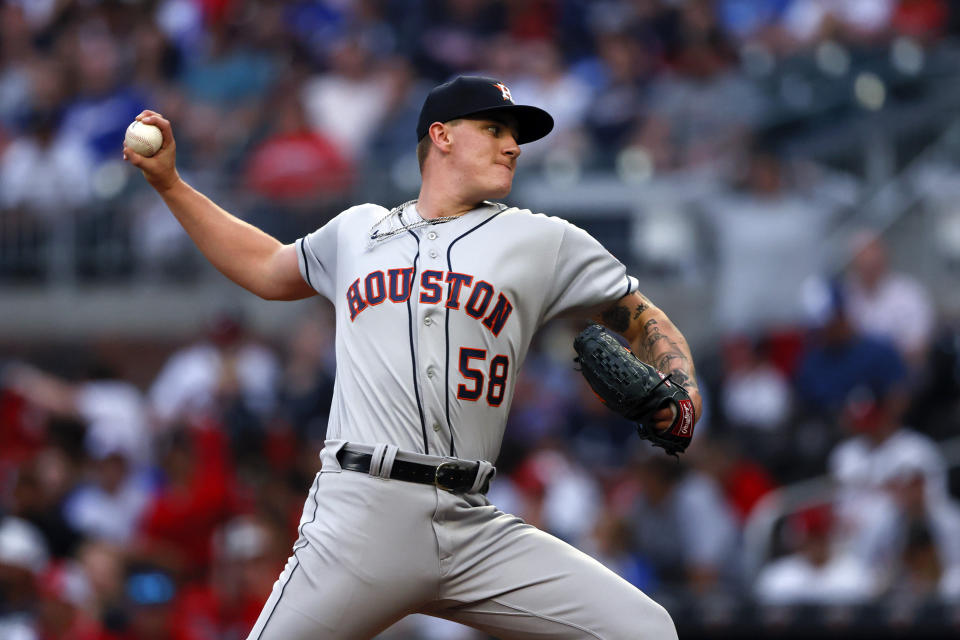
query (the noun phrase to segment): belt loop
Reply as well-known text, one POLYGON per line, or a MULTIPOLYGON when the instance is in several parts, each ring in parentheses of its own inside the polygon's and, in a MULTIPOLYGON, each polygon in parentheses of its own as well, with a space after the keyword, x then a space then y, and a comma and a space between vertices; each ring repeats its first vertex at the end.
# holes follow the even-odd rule
POLYGON ((391 477, 393 465, 400 447, 393 445, 386 445, 386 450, 381 463, 381 477, 387 478, 391 477))
POLYGON ((370 467, 368 473, 372 476, 384 479, 389 479, 393 464, 399 448, 395 445, 385 444, 379 444, 374 447, 371 457, 370 467))
POLYGON ((468 492, 472 493, 480 492, 483 487, 493 478, 496 472, 495 468, 490 462, 481 460, 482 461, 478 461, 478 470, 472 486, 468 492))

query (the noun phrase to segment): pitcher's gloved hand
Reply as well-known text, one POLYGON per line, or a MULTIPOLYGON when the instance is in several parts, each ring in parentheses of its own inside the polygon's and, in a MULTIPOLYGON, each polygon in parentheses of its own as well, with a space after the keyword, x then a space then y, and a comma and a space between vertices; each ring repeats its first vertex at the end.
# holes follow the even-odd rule
POLYGON ((574 343, 582 373, 598 397, 615 412, 638 424, 638 435, 673 455, 684 452, 691 441, 695 421, 694 406, 686 390, 652 366, 643 362, 628 349, 621 345, 608 329, 598 324, 591 324, 575 338, 574 343), (660 430, 654 429, 654 414, 666 407, 674 407, 674 419, 668 428, 660 430))

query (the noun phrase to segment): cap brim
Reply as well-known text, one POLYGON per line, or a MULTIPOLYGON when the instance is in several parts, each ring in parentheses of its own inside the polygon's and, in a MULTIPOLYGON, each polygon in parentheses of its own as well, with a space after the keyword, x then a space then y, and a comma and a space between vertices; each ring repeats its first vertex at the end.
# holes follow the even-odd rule
POLYGON ((551 115, 541 108, 525 105, 504 105, 469 113, 460 117, 467 118, 476 118, 487 115, 508 114, 517 120, 517 144, 523 144, 535 141, 547 135, 554 128, 554 121, 551 115))

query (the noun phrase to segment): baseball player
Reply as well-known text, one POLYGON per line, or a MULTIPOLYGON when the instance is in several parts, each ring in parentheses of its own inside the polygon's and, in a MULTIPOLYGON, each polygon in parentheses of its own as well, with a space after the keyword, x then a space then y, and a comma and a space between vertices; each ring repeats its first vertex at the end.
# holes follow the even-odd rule
MULTIPOLYGON (((568 222, 495 202, 509 194, 522 144, 545 136, 554 122, 543 109, 515 104, 506 85, 491 78, 459 77, 434 89, 424 101, 417 128, 422 185, 418 198, 389 210, 376 204, 354 205, 311 234, 287 246, 226 212, 180 179, 175 167, 175 143, 170 123, 155 111, 144 111, 138 118, 163 130, 164 144, 156 155, 147 159, 125 147, 125 159, 140 169, 207 258, 226 276, 264 299, 291 300, 320 294, 335 304, 337 377, 321 467, 308 494, 292 554, 249 637, 253 640, 368 639, 409 613, 420 612, 460 622, 501 638, 676 638, 673 621, 660 605, 587 555, 489 504, 484 494, 490 484, 518 374, 536 328, 563 313, 592 317, 627 338, 636 354, 688 390, 697 417, 701 403, 688 344, 666 315, 637 291, 637 280, 591 236, 568 222)), ((670 429, 676 413, 668 407, 654 413, 655 429, 670 429)))

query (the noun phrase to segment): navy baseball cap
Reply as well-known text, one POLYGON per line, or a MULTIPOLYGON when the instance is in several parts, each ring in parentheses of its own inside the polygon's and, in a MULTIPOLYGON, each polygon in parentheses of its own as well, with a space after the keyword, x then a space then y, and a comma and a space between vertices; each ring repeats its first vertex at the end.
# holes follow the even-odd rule
POLYGON ((477 76, 459 76, 451 81, 440 85, 431 90, 423 104, 417 126, 418 141, 425 137, 431 124, 435 122, 447 122, 458 118, 475 117, 505 113, 516 119, 518 131, 516 143, 521 144, 534 141, 547 135, 554 126, 553 118, 545 111, 534 106, 518 105, 514 103, 509 89, 504 83, 492 78, 477 76))

